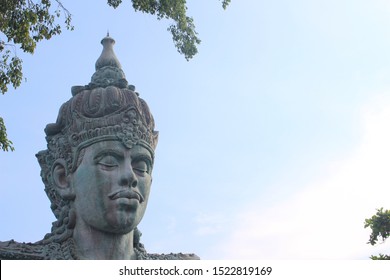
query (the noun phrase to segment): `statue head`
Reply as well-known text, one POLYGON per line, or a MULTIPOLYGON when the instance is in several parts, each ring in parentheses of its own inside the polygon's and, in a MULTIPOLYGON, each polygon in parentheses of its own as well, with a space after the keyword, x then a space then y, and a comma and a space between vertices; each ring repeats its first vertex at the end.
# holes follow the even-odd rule
POLYGON ((41 176, 45 186, 45 190, 51 202, 51 208, 57 220, 53 223, 52 232, 45 237, 44 241, 61 241, 70 237, 77 219, 82 219, 96 228, 110 232, 119 233, 133 230, 137 233, 136 227, 143 215, 147 203, 151 181, 151 174, 158 137, 158 133, 154 129, 153 117, 145 101, 139 97, 133 85, 128 85, 120 64, 113 51, 114 40, 108 36, 102 40, 103 50, 95 65, 96 71, 88 85, 72 87, 72 97, 61 108, 56 122, 47 125, 45 129, 47 144, 47 149, 39 152, 37 156, 41 169, 41 176))

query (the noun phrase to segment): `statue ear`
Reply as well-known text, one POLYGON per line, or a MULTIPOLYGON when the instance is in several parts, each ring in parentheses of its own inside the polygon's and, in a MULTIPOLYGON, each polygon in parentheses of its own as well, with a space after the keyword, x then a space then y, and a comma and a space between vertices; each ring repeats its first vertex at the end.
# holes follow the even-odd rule
POLYGON ((74 199, 75 195, 70 181, 69 171, 66 163, 64 159, 59 159, 54 162, 52 169, 52 176, 54 185, 57 191, 64 199, 68 199, 70 200, 74 199))

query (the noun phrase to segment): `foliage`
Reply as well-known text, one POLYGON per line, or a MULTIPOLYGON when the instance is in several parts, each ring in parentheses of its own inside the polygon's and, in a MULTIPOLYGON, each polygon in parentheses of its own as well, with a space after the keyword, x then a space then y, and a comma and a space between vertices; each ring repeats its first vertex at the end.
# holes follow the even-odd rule
POLYGON ((389 255, 379 254, 379 256, 373 256, 373 255, 369 257, 373 260, 390 260, 390 256, 389 255))
MULTIPOLYGON (((0 52, 1 56, 0 61, 0 92, 3 94, 8 91, 8 86, 11 85, 15 88, 19 87, 23 78, 22 69, 22 61, 17 55, 17 47, 27 53, 33 53, 38 42, 44 39, 48 40, 53 36, 61 33, 61 25, 55 21, 64 13, 66 29, 74 29, 71 25, 71 15, 63 6, 59 0, 54 0, 57 4, 57 9, 51 10, 51 0, 41 0, 36 3, 31 0, 0 0, 0 52)), ((0 147, 3 151, 14 150, 12 143, 7 137, 6 130, 3 119, 0 117, 0 147)))
POLYGON ((53 36, 61 33, 61 25, 56 22, 56 19, 61 17, 63 13, 65 16, 65 24, 68 29, 74 29, 71 25, 71 14, 67 11, 59 0, 54 0, 57 4, 57 8, 52 11, 50 0, 41 0, 36 3, 31 0, 1 0, 0 11, 0 51, 2 55, 0 62, 0 90, 2 94, 8 91, 8 86, 11 85, 15 88, 19 86, 23 77, 22 72, 22 60, 17 56, 16 51, 18 47, 25 52, 33 54, 38 42, 44 39, 48 40, 53 36))
MULTIPOLYGON (((365 220, 365 228, 369 227, 372 231, 369 239, 368 244, 375 245, 378 241, 378 236, 383 243, 390 235, 390 210, 383 210, 383 208, 379 208, 381 209, 377 209, 377 213, 370 218, 365 220)), ((385 255, 381 254, 378 256, 371 256, 371 259, 376 260, 390 260, 390 255, 385 255)))
MULTIPOLYGON (((132 0, 132 4, 135 11, 139 11, 153 15, 156 15, 159 20, 164 19, 172 19, 175 23, 169 26, 167 30, 171 32, 174 43, 179 53, 184 55, 187 60, 188 60, 198 53, 196 45, 199 45, 201 41, 198 37, 198 34, 195 29, 193 18, 187 16, 187 11, 186 0, 132 0)), ((108 0, 108 4, 116 9, 122 2, 122 0, 108 0)), ((231 0, 222 0, 222 7, 226 9, 231 0)))
POLYGON ((14 151, 14 147, 12 145, 13 143, 9 140, 7 138, 6 128, 4 124, 3 118, 0 117, 0 149, 2 149, 4 151, 10 151, 8 150, 14 151))
MULTIPOLYGON (((21 85, 20 84, 22 79, 22 60, 18 57, 14 55, 10 60, 11 50, 6 49, 2 55, 0 62, 0 91, 4 94, 8 89, 8 84, 12 84, 15 88, 21 85)), ((3 51, 3 47, 4 45, 2 41, 0 41, 0 51, 3 51)))

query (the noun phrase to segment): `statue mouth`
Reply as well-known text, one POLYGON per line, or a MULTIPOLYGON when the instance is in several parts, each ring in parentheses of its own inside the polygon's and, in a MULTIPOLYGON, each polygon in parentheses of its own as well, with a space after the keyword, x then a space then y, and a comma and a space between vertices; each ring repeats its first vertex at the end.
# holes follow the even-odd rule
POLYGON ((142 195, 138 192, 136 191, 132 191, 128 189, 123 190, 115 191, 109 194, 108 197, 112 200, 114 200, 120 198, 137 199, 141 204, 144 200, 144 199, 142 195))

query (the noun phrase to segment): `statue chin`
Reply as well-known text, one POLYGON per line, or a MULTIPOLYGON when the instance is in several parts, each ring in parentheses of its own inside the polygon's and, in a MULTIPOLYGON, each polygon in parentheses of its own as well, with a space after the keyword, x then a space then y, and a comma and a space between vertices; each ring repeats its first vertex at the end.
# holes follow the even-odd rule
POLYGON ((41 240, 34 243, 17 242, 13 240, 0 243, 0 259, 28 260, 49 259, 108 259, 177 260, 200 259, 195 254, 149 254, 140 240, 141 234, 137 227, 141 221, 146 209, 152 181, 152 172, 154 161, 154 153, 158 140, 158 136, 152 114, 146 102, 140 98, 133 85, 129 85, 113 49, 115 40, 108 36, 102 39, 103 50, 95 65, 96 72, 92 76, 91 81, 88 85, 71 87, 72 97, 62 105, 56 122, 48 124, 45 129, 47 145, 47 149, 37 153, 37 158, 41 168, 41 175, 45 190, 51 203, 51 208, 57 220, 53 223, 51 231, 41 240))

